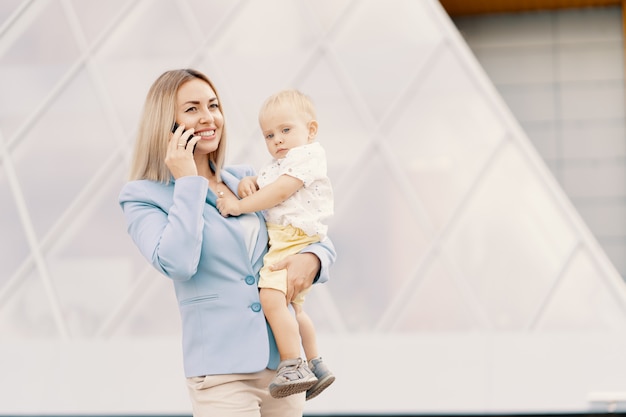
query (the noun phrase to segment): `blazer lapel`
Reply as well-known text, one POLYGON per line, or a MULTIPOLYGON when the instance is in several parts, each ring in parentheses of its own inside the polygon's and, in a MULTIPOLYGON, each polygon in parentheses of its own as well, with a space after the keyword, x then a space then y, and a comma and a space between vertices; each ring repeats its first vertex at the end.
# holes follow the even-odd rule
POLYGON ((267 247, 268 243, 268 237, 266 225, 265 220, 263 216, 260 212, 254 214, 256 214, 259 219, 260 227, 255 248, 253 255, 252 263, 255 264, 266 252, 267 247))
MULTIPOLYGON (((267 229, 266 227, 265 220, 261 212, 255 213, 260 223, 260 227, 254 251, 253 250, 252 264, 255 265, 262 257, 266 252, 268 241, 267 229)), ((230 172, 223 170, 222 173, 222 180, 235 195, 237 195, 237 191, 240 179, 230 173, 230 172)), ((214 206, 216 205, 216 197, 213 192, 207 192, 207 201, 214 206)), ((239 226, 238 221, 237 224, 239 226)))

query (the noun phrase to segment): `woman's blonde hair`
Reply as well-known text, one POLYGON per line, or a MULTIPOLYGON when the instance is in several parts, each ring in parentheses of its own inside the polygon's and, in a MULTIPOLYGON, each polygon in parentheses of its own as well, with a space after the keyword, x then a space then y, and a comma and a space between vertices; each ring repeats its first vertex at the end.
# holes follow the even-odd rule
MULTIPOLYGON (((180 69, 165 72, 153 83, 147 95, 142 114, 136 139, 129 177, 130 180, 146 179, 161 182, 167 184, 171 179, 171 173, 165 164, 165 158, 173 124, 175 120, 176 99, 179 88, 185 83, 194 79, 199 79, 206 82, 213 90, 217 97, 219 109, 223 116, 222 105, 215 87, 208 77, 197 70, 189 69, 180 69)), ((223 165, 226 151, 226 130, 224 126, 218 148, 209 155, 209 162, 213 164, 213 168, 220 182, 220 172, 223 165)))

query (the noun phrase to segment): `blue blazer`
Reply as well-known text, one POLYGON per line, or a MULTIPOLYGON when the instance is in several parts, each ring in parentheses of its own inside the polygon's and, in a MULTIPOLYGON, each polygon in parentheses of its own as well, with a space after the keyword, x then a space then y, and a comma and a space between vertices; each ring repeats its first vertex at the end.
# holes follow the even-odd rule
MULTIPOLYGON (((145 180, 131 181, 122 188, 119 201, 125 216, 129 233, 142 254, 159 271, 173 281, 182 321, 182 337, 184 369, 186 377, 216 374, 251 373, 267 368, 275 369, 280 361, 272 333, 267 324, 260 304, 257 283, 268 241, 264 218, 257 212, 261 227, 251 262, 245 243, 243 231, 237 218, 221 216, 215 206, 216 196, 208 186, 208 181, 202 176, 188 176, 166 184, 145 180)), ((321 283, 329 280, 328 270, 336 255, 331 241, 310 245, 305 251, 316 254, 322 263, 316 282, 321 283)), ((239 181, 243 176, 254 175, 253 168, 245 166, 231 166, 222 171, 222 181, 236 194, 239 181)))

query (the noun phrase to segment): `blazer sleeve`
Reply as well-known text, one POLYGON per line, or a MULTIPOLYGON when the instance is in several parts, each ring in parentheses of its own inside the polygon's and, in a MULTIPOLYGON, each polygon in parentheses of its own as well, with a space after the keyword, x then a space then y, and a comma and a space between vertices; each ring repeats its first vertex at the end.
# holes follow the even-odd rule
POLYGON ((320 242, 310 245, 301 251, 301 253, 312 253, 318 257, 320 261, 320 270, 313 283, 324 283, 328 281, 330 277, 329 272, 330 267, 333 265, 336 259, 336 253, 335 248, 332 242, 329 238, 326 238, 320 242))
POLYGON ((201 253, 203 230, 203 212, 208 184, 205 178, 197 176, 179 178, 174 185, 166 185, 144 180, 130 182, 123 187, 119 199, 126 220, 128 232, 143 256, 159 271, 169 278, 176 280, 188 280, 196 273, 201 253))

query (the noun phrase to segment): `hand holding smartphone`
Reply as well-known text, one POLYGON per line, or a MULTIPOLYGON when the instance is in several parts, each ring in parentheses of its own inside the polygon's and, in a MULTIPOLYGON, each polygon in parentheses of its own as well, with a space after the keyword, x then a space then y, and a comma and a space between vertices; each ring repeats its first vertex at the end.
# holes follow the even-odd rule
MULTIPOLYGON (((180 125, 176 122, 175 121, 171 129, 172 133, 175 133, 178 128, 180 125)), ((187 139, 187 144, 194 136, 193 134, 187 139)), ((195 151, 196 144, 193 149, 192 152, 195 151)), ((185 132, 187 131, 183 131, 183 135, 185 132)))

